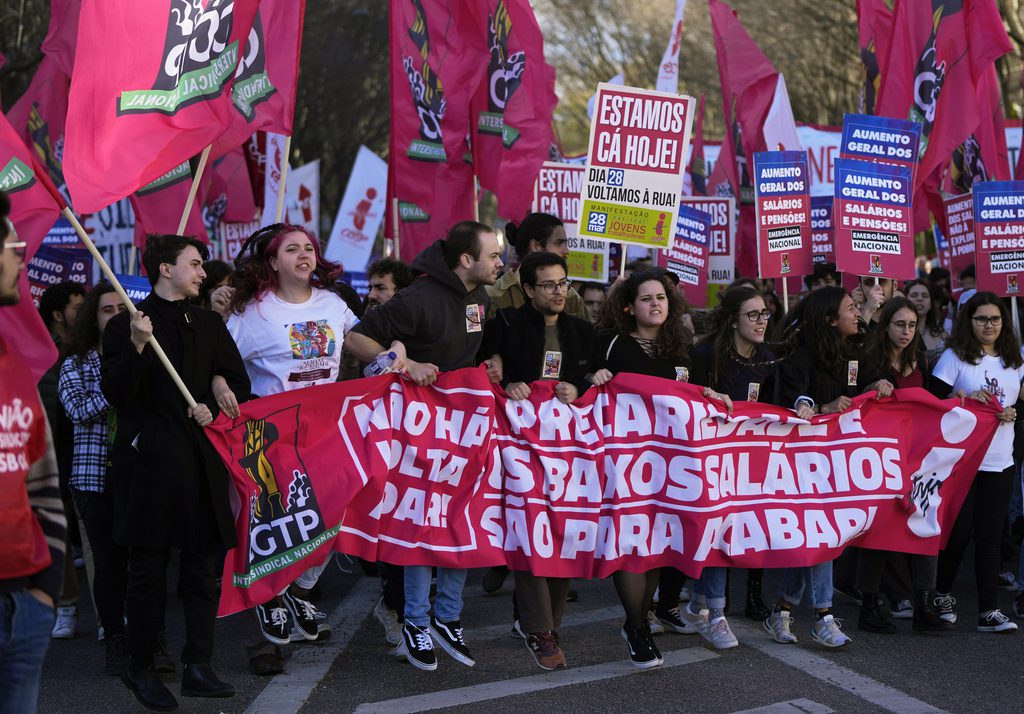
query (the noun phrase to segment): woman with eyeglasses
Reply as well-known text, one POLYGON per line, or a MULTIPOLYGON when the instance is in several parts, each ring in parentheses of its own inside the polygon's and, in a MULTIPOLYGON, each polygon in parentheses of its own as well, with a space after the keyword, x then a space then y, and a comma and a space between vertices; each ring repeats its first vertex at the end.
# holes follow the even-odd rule
MULTIPOLYGON (((683 300, 662 269, 633 272, 628 278, 614 286, 606 302, 603 323, 612 327, 598 336, 592 367, 591 381, 596 387, 605 384, 620 372, 641 374, 690 383, 691 360, 689 347, 691 339, 682 322, 683 300)), ((659 568, 645 573, 618 571, 613 574, 613 581, 627 618, 621 633, 629 646, 631 662, 639 669, 662 665, 663 659, 652 638, 651 623, 657 621, 649 607, 659 580, 659 568)), ((732 403, 729 397, 705 387, 703 396, 723 401, 730 411, 732 403)))
POLYGON ((998 415, 1000 423, 954 524, 945 548, 939 555, 936 605, 941 617, 952 624, 956 622, 955 600, 950 594, 958 568, 972 536, 975 542, 975 573, 979 610, 976 629, 980 632, 1001 633, 1017 631, 1017 626, 998 607, 998 578, 1001 562, 1001 537, 1008 510, 1012 489, 1014 428, 1024 375, 1024 358, 1004 302, 991 292, 979 292, 972 296, 958 312, 946 350, 941 356, 932 374, 933 390, 938 396, 967 396, 1003 408, 998 415))
MULTIPOLYGON (((778 405, 795 409, 799 417, 808 419, 817 414, 839 413, 850 407, 852 397, 857 394, 859 367, 858 353, 862 341, 859 334, 860 311, 842 287, 823 287, 809 294, 791 313, 784 337, 792 352, 780 365, 778 405)), ((797 637, 791 632, 791 610, 801 602, 807 589, 815 615, 811 636, 819 644, 833 649, 851 642, 831 613, 833 591, 832 560, 812 566, 785 569, 778 604, 763 625, 775 641, 785 644, 796 643, 797 637)))
MULTIPOLYGON (((771 317, 763 296, 750 284, 743 284, 726 289, 720 296, 720 303, 712 315, 712 331, 698 343, 694 350, 692 381, 727 395, 734 400, 772 402, 776 383, 774 355, 765 345, 765 337, 771 317)), ((655 614, 664 625, 678 632, 696 632, 718 650, 737 646, 738 642, 725 616, 728 584, 728 569, 723 567, 705 567, 695 585, 693 596, 686 607, 678 607, 679 596, 685 577, 676 569, 663 567, 659 585, 659 601, 655 614)), ((748 573, 746 615, 761 622, 770 615, 761 591, 763 569, 750 569, 748 573)))
POLYGON ((941 297, 937 287, 924 280, 917 279, 910 281, 905 285, 904 292, 913 305, 917 314, 920 338, 923 346, 928 365, 934 365, 945 348, 945 344, 948 334, 944 329, 941 311, 939 303, 941 297))
MULTIPOLYGON (((918 307, 911 299, 897 296, 886 302, 880 313, 878 325, 868 338, 863 354, 859 380, 863 387, 862 391, 876 391, 879 397, 889 396, 894 388, 924 388, 928 383, 927 365, 922 347, 922 324, 918 307)), ((896 633, 896 627, 880 603, 879 592, 887 560, 899 555, 881 550, 861 549, 857 565, 856 586, 863 594, 857 629, 884 634, 896 633)), ((952 629, 952 624, 940 618, 935 609, 934 594, 936 579, 937 556, 908 555, 914 591, 912 629, 917 632, 936 632, 952 629)))

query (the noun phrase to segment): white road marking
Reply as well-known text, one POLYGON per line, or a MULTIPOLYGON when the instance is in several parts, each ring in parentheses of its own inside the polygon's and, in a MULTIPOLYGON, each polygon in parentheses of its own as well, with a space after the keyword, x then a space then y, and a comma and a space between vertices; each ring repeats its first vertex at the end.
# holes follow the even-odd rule
POLYGON ((716 659, 718 655, 704 648, 690 648, 664 652, 664 665, 650 670, 639 670, 624 660, 507 680, 498 681, 378 702, 363 704, 356 708, 356 714, 421 712, 471 704, 585 683, 621 677, 644 671, 656 671, 716 659))
POLYGON ((940 709, 848 668, 837 664, 826 658, 812 653, 792 644, 786 645, 773 642, 763 631, 745 623, 735 623, 732 628, 742 644, 797 669, 817 679, 837 687, 888 711, 904 714, 946 714, 945 710, 940 709))
POLYGON ((273 677, 269 683, 246 710, 246 714, 285 714, 298 712, 323 677, 327 674, 336 658, 345 650, 355 633, 370 614, 373 606, 380 596, 380 581, 375 578, 363 578, 347 593, 342 601, 331 614, 329 620, 332 630, 332 638, 322 645, 316 644, 296 646, 293 654, 287 662, 285 673, 273 677))
POLYGON ((761 707, 735 712, 732 714, 833 714, 834 710, 824 705, 805 699, 797 699, 784 702, 777 703, 761 707))

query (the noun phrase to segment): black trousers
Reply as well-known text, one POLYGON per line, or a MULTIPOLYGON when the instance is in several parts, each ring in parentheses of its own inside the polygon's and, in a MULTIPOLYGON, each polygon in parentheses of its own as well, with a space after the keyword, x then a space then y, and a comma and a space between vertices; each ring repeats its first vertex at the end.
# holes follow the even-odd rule
MULTIPOLYGON (((160 604, 166 596, 166 575, 169 550, 132 547, 129 551, 129 566, 126 608, 129 622, 128 639, 133 666, 142 667, 151 663, 163 622, 163 609, 160 604)), ((180 567, 178 583, 178 593, 183 602, 186 630, 186 640, 181 655, 181 661, 186 664, 208 663, 212 660, 217 603, 215 584, 215 545, 211 543, 207 548, 180 552, 180 567)))
POLYGON ((404 607, 405 603, 404 590, 404 568, 401 566, 378 562, 378 569, 380 573, 384 605, 398 613, 399 622, 404 621, 404 607))
POLYGON ((1013 467, 1001 472, 991 472, 979 471, 955 521, 946 547, 939 556, 936 587, 939 592, 950 593, 958 569, 972 537, 975 542, 975 575, 980 613, 984 613, 998 608, 998 576, 1001 565, 1001 538, 1004 523, 1007 517, 1012 490, 1013 467))
MULTIPOLYGON (((71 489, 75 506, 84 524, 94 563, 93 596, 99 620, 107 636, 124 633, 125 598, 128 569, 128 549, 115 544, 112 533, 113 523, 113 499, 111 494, 71 489)), ((159 619, 163 622, 163 607, 159 619)))

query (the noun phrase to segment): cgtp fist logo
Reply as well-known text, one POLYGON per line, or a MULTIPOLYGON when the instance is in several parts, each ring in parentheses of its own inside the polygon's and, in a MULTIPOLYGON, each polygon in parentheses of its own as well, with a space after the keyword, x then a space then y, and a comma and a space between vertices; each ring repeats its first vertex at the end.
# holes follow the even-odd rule
MULTIPOLYGON (((915 510, 908 519, 908 528, 917 536, 921 538, 933 537, 941 533, 941 527, 938 520, 938 511, 942 501, 941 494, 942 485, 950 475, 953 468, 965 453, 963 449, 936 446, 927 453, 919 468, 911 477, 911 491, 910 498, 915 510)), ((967 410, 956 407, 941 417, 940 426, 944 440, 950 444, 959 444, 969 437, 978 422, 975 415, 967 410)))

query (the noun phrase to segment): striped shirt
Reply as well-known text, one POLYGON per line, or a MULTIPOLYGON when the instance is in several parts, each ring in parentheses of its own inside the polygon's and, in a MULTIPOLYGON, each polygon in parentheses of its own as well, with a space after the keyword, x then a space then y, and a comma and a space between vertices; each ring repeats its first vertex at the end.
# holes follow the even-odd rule
POLYGON ((61 366, 58 384, 58 394, 67 414, 74 426, 74 449, 70 480, 71 487, 78 490, 102 493, 106 488, 106 478, 108 462, 108 418, 111 408, 100 390, 100 359, 96 350, 90 350, 84 358, 68 357, 61 366))

